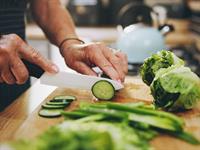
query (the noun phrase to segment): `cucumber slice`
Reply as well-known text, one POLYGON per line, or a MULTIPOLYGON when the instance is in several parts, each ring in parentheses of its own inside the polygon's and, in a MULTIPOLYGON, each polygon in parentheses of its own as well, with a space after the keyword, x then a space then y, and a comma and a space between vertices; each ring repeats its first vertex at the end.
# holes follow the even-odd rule
POLYGON ((59 95, 61 96, 56 96, 55 95, 54 100, 63 100, 72 101, 76 100, 76 97, 75 96, 67 95, 59 95))
POLYGON ((67 106, 63 105, 52 105, 44 104, 43 103, 42 108, 51 109, 63 109, 67 106))
POLYGON ((101 80, 97 82, 92 86, 92 92, 95 97, 101 100, 110 100, 114 97, 115 93, 115 90, 113 86, 109 81, 105 80, 101 80))
POLYGON ((64 111, 61 109, 41 109, 38 114, 39 114, 39 116, 48 118, 52 118, 61 116, 61 111, 64 111))
POLYGON ((62 103, 63 102, 65 103, 68 102, 66 103, 71 102, 69 103, 73 102, 71 100, 59 99, 53 99, 48 102, 61 102, 62 103))
POLYGON ((71 103, 70 102, 64 101, 59 102, 55 101, 50 101, 45 104, 50 105, 56 105, 54 106, 60 105, 67 106, 71 103))

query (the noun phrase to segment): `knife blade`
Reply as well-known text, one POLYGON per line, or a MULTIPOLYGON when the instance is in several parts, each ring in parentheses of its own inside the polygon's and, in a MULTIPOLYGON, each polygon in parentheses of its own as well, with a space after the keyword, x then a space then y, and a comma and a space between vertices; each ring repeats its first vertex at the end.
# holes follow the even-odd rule
POLYGON ((54 75, 46 73, 43 74, 40 79, 40 83, 43 84, 55 86, 60 87, 76 88, 79 89, 91 90, 92 87, 97 81, 102 80, 106 80, 108 81, 114 86, 115 90, 118 90, 123 88, 123 85, 120 83, 116 81, 110 79, 99 77, 85 75, 66 72, 62 72, 62 71, 54 75))

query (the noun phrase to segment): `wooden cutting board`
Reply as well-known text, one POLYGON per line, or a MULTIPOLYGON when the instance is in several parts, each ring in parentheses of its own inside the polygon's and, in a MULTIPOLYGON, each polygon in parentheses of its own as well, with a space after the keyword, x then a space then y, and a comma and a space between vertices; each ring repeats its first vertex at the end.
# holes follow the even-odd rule
MULTIPOLYGON (((41 104, 24 122, 19 129, 15 132, 14 137, 14 139, 22 139, 20 138, 30 139, 35 137, 43 132, 51 126, 59 123, 63 121, 62 117, 56 119, 50 118, 52 119, 43 118, 39 116, 38 115, 38 111, 40 110, 41 106, 41 104)), ((153 99, 151 95, 150 96, 150 91, 148 87, 142 83, 138 82, 140 83, 127 83, 122 91, 118 92, 115 99, 114 98, 114 102, 132 102, 143 101, 147 103, 151 103, 153 99)), ((172 137, 165 135, 161 135, 154 139, 151 143, 156 150, 200 150, 200 146, 194 146, 182 141, 172 137)), ((93 96, 92 95, 89 91, 81 90, 58 88, 51 94, 45 99, 43 103, 51 99, 55 96, 60 95, 72 95, 76 96, 78 100, 77 101, 72 103, 72 105, 66 110, 71 110, 77 107, 77 106, 80 102, 81 101, 85 101, 94 102, 93 96)), ((185 130, 186 130, 192 133, 199 139, 200 139, 200 106, 190 111, 183 113, 177 114, 180 116, 185 120, 186 124, 185 130)))

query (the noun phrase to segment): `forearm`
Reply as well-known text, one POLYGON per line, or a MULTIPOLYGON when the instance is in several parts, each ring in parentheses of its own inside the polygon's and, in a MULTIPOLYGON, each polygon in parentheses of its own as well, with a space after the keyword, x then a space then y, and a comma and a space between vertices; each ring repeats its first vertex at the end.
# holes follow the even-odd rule
POLYGON ((66 9, 60 4, 59 0, 33 0, 31 4, 31 6, 33 14, 34 17, 39 26, 42 28, 46 35, 49 40, 54 44, 58 46, 63 40, 63 39, 69 35, 76 35, 75 31, 75 27, 70 15, 66 9))
POLYGON ((33 15, 34 15, 37 22, 44 31, 52 43, 59 46, 61 53, 64 58, 67 65, 71 68, 83 74, 92 75, 96 76, 96 74, 91 67, 96 66, 100 67, 108 76, 115 80, 124 81, 125 75, 127 72, 127 59, 125 55, 121 53, 114 54, 111 49, 102 44, 93 43, 89 44, 82 44, 83 42, 76 38, 77 39, 72 40, 72 38, 65 39, 71 35, 76 35, 74 25, 72 20, 68 12, 63 8, 58 0, 32 0, 31 7, 33 11, 33 15))

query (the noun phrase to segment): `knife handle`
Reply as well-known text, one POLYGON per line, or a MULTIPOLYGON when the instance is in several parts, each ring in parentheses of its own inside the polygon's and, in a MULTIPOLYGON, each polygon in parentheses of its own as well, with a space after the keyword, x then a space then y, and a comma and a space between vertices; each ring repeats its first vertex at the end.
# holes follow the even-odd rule
POLYGON ((37 78, 40 78, 41 76, 44 72, 44 70, 37 65, 31 63, 26 60, 22 59, 22 60, 26 67, 29 73, 29 75, 37 78))

